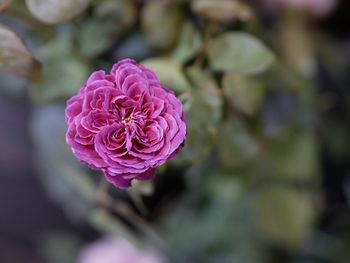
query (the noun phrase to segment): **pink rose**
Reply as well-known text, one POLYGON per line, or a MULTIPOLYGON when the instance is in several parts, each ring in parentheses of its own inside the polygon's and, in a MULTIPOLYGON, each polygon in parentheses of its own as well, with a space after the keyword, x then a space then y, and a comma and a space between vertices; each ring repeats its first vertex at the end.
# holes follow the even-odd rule
POLYGON ((155 174, 155 169, 174 156, 183 144, 186 136, 186 127, 182 105, 172 92, 162 86, 158 78, 154 73, 130 59, 124 59, 113 66, 109 75, 102 70, 92 73, 84 86, 80 88, 79 93, 68 100, 66 110, 66 120, 68 127, 66 139, 76 157, 93 169, 102 171, 109 182, 120 188, 129 188, 133 179, 145 180, 152 179, 155 174))
POLYGON ((167 261, 159 254, 154 251, 146 250, 142 250, 135 247, 124 239, 109 237, 110 238, 105 238, 95 242, 85 247, 81 252, 78 259, 78 263, 126 263, 130 262, 135 263, 166 263, 167 261))

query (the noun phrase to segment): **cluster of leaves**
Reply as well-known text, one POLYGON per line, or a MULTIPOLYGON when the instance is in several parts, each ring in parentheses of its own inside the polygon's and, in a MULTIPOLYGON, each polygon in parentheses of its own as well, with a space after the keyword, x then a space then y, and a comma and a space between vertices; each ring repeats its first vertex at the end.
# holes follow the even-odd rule
POLYGON ((33 136, 38 149, 38 163, 49 195, 62 205, 73 220, 87 220, 97 229, 104 233, 117 233, 137 242, 145 239, 166 251, 173 262, 310 262, 338 262, 346 258, 343 241, 326 236, 315 227, 322 211, 322 200, 320 164, 320 139, 317 133, 319 107, 315 90, 315 58, 310 36, 315 32, 302 30, 306 17, 281 13, 276 19, 279 25, 271 29, 266 28, 257 9, 243 1, 229 0, 150 0, 146 1, 126 0, 53 0, 49 1, 27 0, 23 1, 6 1, 0 5, 5 18, 0 25, 0 68, 28 80, 32 87, 30 94, 36 106, 32 123, 33 136), (149 185, 136 185, 130 195, 138 209, 133 209, 124 193, 99 184, 99 175, 92 175, 77 162, 64 142, 64 101, 76 92, 86 79, 89 72, 98 68, 109 69, 114 62, 125 57, 134 58, 157 73, 163 84, 176 92, 184 104, 188 126, 188 136, 185 147, 176 159, 161 169, 153 192, 149 185), (34 55, 15 32, 22 32, 34 55), (143 206, 140 194, 153 195, 144 199, 147 207, 143 206), (149 210, 147 216, 141 216, 142 210, 149 210))

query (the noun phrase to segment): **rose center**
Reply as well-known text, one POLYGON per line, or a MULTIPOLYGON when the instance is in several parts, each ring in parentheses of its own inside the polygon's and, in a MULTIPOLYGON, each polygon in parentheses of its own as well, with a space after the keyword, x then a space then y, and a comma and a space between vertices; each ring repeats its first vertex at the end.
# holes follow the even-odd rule
POLYGON ((130 125, 133 120, 133 116, 131 114, 130 116, 122 119, 122 123, 125 125, 130 125))

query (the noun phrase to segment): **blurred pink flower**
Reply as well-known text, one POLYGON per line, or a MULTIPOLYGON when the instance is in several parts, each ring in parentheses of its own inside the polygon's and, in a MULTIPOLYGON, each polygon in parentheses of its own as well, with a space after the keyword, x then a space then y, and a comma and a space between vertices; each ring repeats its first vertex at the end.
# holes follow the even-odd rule
POLYGON ((314 15, 319 16, 324 16, 328 14, 332 11, 333 11, 337 4, 338 4, 338 0, 264 0, 264 2, 273 8, 276 7, 281 6, 295 9, 308 11, 314 15))
POLYGON ((97 241, 83 248, 80 254, 78 259, 78 263, 167 263, 167 260, 162 256, 154 251, 148 250, 142 250, 137 248, 124 239, 116 238, 112 237, 108 237, 97 241))
POLYGON ((153 179, 155 173, 155 169, 173 157, 184 143, 186 136, 186 127, 182 105, 173 92, 162 86, 159 79, 154 73, 130 59, 124 59, 113 66, 112 71, 108 74, 101 70, 92 73, 86 84, 79 90, 78 94, 68 100, 66 110, 66 120, 68 127, 66 139, 76 157, 93 169, 102 171, 108 181, 117 187, 122 188, 130 187, 132 179, 145 180, 153 179))

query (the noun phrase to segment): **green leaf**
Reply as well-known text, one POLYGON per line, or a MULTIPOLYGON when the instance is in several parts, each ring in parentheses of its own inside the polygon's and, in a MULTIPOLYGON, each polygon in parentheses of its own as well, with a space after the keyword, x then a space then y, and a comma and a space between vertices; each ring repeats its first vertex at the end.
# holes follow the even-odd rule
POLYGON ((192 92, 192 104, 194 104, 190 107, 200 115, 194 117, 194 121, 202 122, 206 124, 210 124, 215 126, 221 118, 222 112, 222 97, 217 83, 212 74, 195 67, 189 67, 186 72, 190 80, 194 87, 194 89, 192 92))
POLYGON ((315 182, 317 182, 318 160, 317 142, 315 136, 309 133, 297 134, 293 134, 289 136, 287 134, 282 138, 268 144, 268 151, 269 161, 265 164, 269 164, 271 172, 276 178, 299 179, 311 179, 315 182))
POLYGON ((121 43, 120 44, 115 52, 115 57, 118 59, 129 58, 131 57, 138 61, 143 60, 151 56, 153 51, 152 49, 145 39, 143 35, 139 33, 136 33, 127 38, 121 43))
POLYGON ((245 190, 243 186, 241 181, 235 177, 231 175, 225 176, 220 175, 218 177, 219 171, 215 171, 215 177, 211 178, 211 180, 208 185, 208 193, 213 201, 215 205, 221 206, 226 205, 233 210, 232 205, 238 205, 241 200, 245 190))
POLYGON ((33 56, 27 48, 22 40, 10 29, 3 25, 0 25, 0 68, 13 74, 24 78, 28 80, 35 81, 40 78, 41 70, 41 64, 33 56))
POLYGON ((68 30, 62 32, 55 38, 39 50, 40 55, 45 66, 43 70, 43 79, 35 95, 39 101, 46 101, 58 99, 65 99, 75 94, 78 90, 86 81, 89 72, 88 63, 75 55, 73 48, 73 33, 68 30))
POLYGON ((47 1, 39 0, 26 0, 27 7, 34 17, 35 17, 40 21, 47 24, 56 24, 64 22, 69 20, 83 12, 89 4, 90 0, 45 0, 47 1))
POLYGON ((203 160, 210 152, 214 144, 217 131, 217 127, 222 115, 222 98, 215 80, 212 75, 208 72, 203 71, 199 68, 191 67, 186 72, 194 87, 191 91, 191 94, 188 102, 189 106, 186 110, 185 114, 188 125, 188 133, 186 143, 186 147, 181 151, 181 155, 188 161, 195 162, 203 160))
POLYGON ((108 33, 102 23, 95 20, 88 20, 83 23, 80 31, 78 31, 78 40, 81 54, 87 57, 93 57, 98 55, 109 47, 112 43, 112 39, 109 38, 108 33))
POLYGON ((105 0, 97 3, 94 9, 94 15, 104 28, 104 30, 110 33, 118 33, 128 28, 133 25, 136 20, 137 16, 136 4, 134 0, 105 0))
POLYGON ((192 3, 191 7, 194 13, 196 13, 211 20, 222 22, 228 22, 232 20, 236 17, 238 6, 238 4, 236 0, 193 0, 192 3))
POLYGON ((159 1, 152 0, 144 2, 146 3, 142 10, 141 19, 141 23, 143 31, 147 39, 152 46, 159 49, 169 49, 176 41, 180 32, 182 18, 182 14, 181 10, 179 6, 166 1, 159 1))
POLYGON ((223 123, 220 127, 219 138, 220 138, 219 145, 219 149, 220 159, 224 167, 231 168, 235 168, 239 166, 246 165, 252 162, 258 155, 260 151, 260 147, 257 142, 247 129, 244 124, 244 123, 236 119, 230 118, 223 123))
POLYGON ((235 109, 248 115, 252 115, 256 113, 263 100, 265 92, 262 86, 261 82, 255 80, 251 78, 246 78, 245 76, 230 72, 226 72, 223 78, 223 89, 226 97, 235 109))
POLYGON ((175 60, 182 64, 183 64, 193 57, 193 56, 199 52, 202 46, 202 41, 201 36, 199 32, 192 23, 188 22, 183 25, 183 26, 181 34, 180 39, 176 48, 172 54, 171 57, 175 60))
POLYGON ((142 62, 143 65, 156 73, 160 80, 163 85, 173 90, 178 93, 181 93, 190 89, 190 86, 179 64, 169 59, 165 58, 152 58, 146 60, 142 62))
POLYGON ((258 196, 256 202, 256 222, 258 226, 268 239, 279 243, 288 247, 299 247, 305 239, 310 235, 315 217, 315 209, 311 197, 306 193, 292 189, 275 186, 271 186, 263 189, 258 196))
POLYGON ((86 80, 88 73, 88 69, 85 62, 77 58, 73 57, 63 57, 60 59, 55 59, 47 61, 43 73, 43 81, 41 85, 42 94, 41 95, 43 100, 47 101, 48 100, 67 98, 75 94, 84 83, 86 80))
POLYGON ((210 64, 214 70, 221 71, 233 71, 233 72, 249 74, 259 73, 267 69, 274 59, 274 55, 272 53, 261 41, 250 35, 242 32, 230 32, 222 34, 215 38, 210 40, 208 46, 208 56, 210 64))

